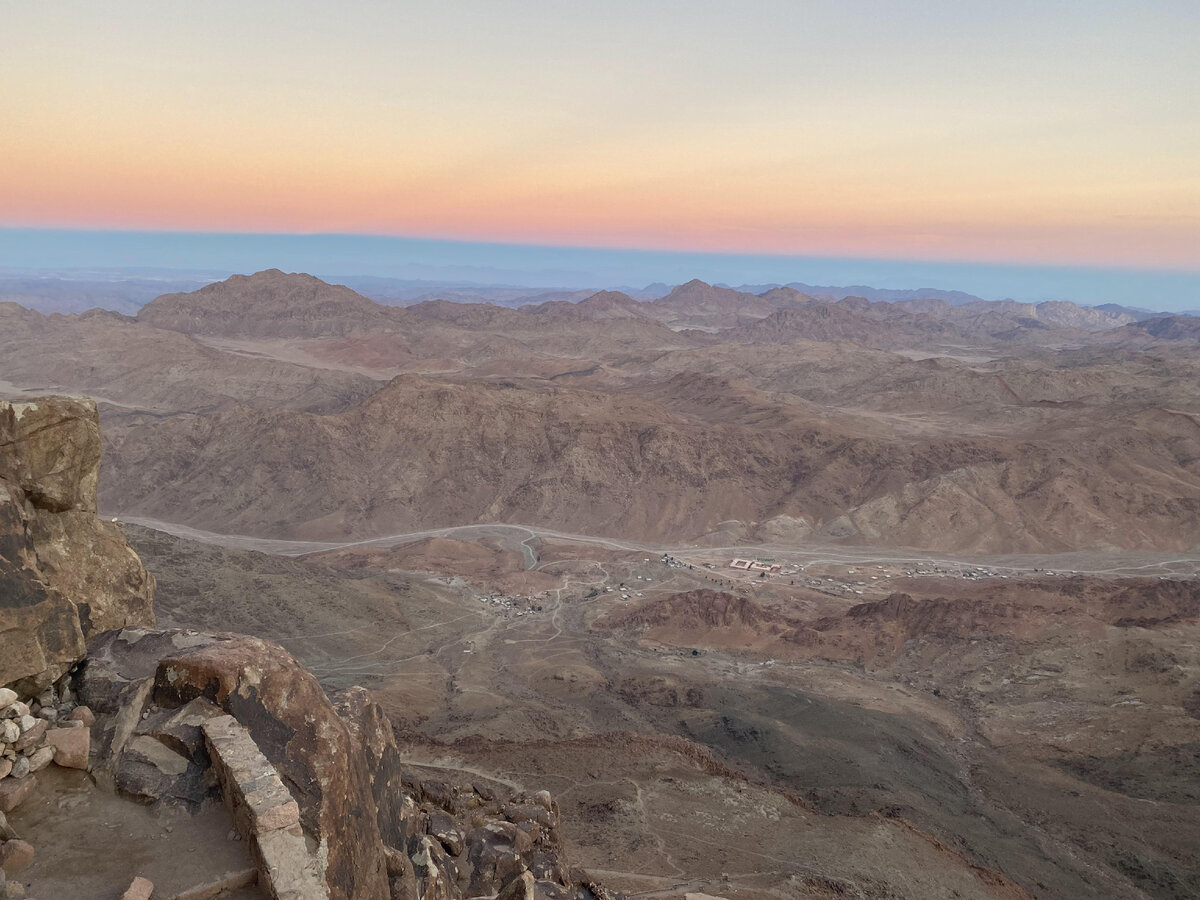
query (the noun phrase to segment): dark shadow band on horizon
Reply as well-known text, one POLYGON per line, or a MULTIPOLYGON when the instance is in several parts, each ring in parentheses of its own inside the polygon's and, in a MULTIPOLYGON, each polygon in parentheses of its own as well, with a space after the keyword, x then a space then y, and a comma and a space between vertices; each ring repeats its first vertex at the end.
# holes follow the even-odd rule
POLYGON ((19 270, 107 269, 201 273, 221 278, 271 268, 305 272, 327 278, 350 275, 542 288, 641 288, 650 283, 677 284, 696 278, 713 283, 767 287, 795 282, 811 285, 864 285, 877 288, 959 290, 991 300, 1011 298, 1024 301, 1065 300, 1088 304, 1115 303, 1172 311, 1200 308, 1200 271, 982 262, 768 255, 551 246, 346 234, 286 234, 14 228, 0 228, 0 268, 19 270))

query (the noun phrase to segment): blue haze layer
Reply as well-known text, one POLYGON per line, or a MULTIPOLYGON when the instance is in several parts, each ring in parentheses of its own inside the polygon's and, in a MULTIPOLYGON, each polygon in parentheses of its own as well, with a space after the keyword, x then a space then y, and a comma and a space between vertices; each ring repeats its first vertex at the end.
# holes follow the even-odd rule
POLYGON ((932 288, 964 291, 987 299, 1068 300, 1088 304, 1117 303, 1166 311, 1200 308, 1200 270, 1186 271, 873 259, 651 251, 470 242, 382 236, 106 231, 0 228, 0 269, 152 269, 202 271, 221 276, 270 268, 306 272, 323 277, 362 275, 418 280, 554 288, 640 287, 656 281, 674 285, 694 278, 730 285, 797 282, 837 285, 861 284, 881 288, 932 288))

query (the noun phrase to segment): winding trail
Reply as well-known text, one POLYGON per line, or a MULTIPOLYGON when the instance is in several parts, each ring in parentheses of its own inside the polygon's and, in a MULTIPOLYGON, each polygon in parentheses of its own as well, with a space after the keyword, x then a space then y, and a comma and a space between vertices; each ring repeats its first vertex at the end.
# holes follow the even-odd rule
POLYGON ((391 548, 433 537, 449 537, 469 541, 492 538, 523 554, 526 571, 538 567, 538 556, 530 542, 540 537, 599 546, 614 550, 659 555, 666 553, 680 559, 700 559, 723 553, 745 556, 771 554, 793 565, 854 565, 887 564, 954 569, 981 567, 1008 574, 1026 574, 1038 570, 1069 574, 1129 576, 1200 575, 1200 553, 1175 554, 1140 551, 1077 551, 1054 554, 1017 554, 962 556, 864 546, 741 544, 722 546, 665 546, 566 532, 529 525, 494 523, 445 527, 350 541, 307 541, 278 539, 212 532, 151 518, 121 515, 119 519, 206 544, 291 557, 353 547, 391 548))

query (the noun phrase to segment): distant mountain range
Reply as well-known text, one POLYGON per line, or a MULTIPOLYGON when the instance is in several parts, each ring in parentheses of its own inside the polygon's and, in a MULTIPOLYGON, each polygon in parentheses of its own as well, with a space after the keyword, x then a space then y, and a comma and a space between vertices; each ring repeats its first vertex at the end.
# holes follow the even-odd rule
POLYGON ((110 509, 221 531, 319 540, 499 520, 542 523, 569 531, 667 541, 698 540, 733 519, 763 533, 978 553, 1121 547, 1189 550, 1200 540, 1200 486, 1196 475, 1199 319, 1168 315, 1140 321, 1130 314, 1060 303, 828 300, 783 285, 754 294, 692 280, 651 301, 616 292, 506 306, 438 300, 391 306, 309 275, 269 270, 158 297, 132 317, 105 311, 50 316, 0 302, 0 381, 14 391, 85 392, 101 400, 107 435, 101 497, 110 509))
POLYGON ((829 286, 811 285, 798 282, 792 282, 785 285, 774 284, 754 285, 743 285, 736 290, 759 293, 778 287, 786 287, 816 297, 840 300, 849 297, 861 297, 872 301, 893 302, 927 299, 943 300, 953 306, 958 306, 976 302, 983 302, 984 298, 960 291, 948 291, 931 288, 909 289, 883 289, 862 285, 840 286, 829 286))
MULTIPOLYGON (((657 282, 644 286, 538 288, 520 285, 408 279, 358 275, 322 275, 324 282, 345 286, 384 306, 407 306, 438 299, 459 303, 487 303, 512 309, 554 301, 579 302, 604 289, 621 293, 639 301, 669 300, 667 307, 678 304, 677 290, 694 291, 696 284, 704 284, 708 290, 729 292, 725 298, 756 296, 763 298, 772 309, 779 308, 781 298, 800 295, 821 300, 840 300, 855 297, 877 302, 940 301, 954 307, 997 302, 1033 309, 1033 304, 1014 301, 988 301, 967 292, 932 288, 904 289, 877 288, 866 285, 812 285, 801 282, 730 285, 699 282, 677 285, 657 282)), ((195 290, 225 277, 222 273, 121 270, 109 273, 98 270, 70 271, 0 270, 0 302, 13 302, 44 313, 76 313, 96 308, 132 315, 159 295, 195 290)), ((1101 305, 1073 304, 1140 321, 1166 315, 1200 316, 1200 309, 1169 313, 1108 303, 1101 305)))

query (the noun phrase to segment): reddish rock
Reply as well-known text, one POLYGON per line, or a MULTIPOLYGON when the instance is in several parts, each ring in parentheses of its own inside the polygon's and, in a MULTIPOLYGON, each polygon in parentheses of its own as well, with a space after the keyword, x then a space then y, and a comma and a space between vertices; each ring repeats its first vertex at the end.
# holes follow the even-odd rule
POLYGON ((10 777, 0 780, 0 812, 6 813, 10 812, 22 803, 33 791, 36 785, 36 780, 32 775, 21 778, 10 777))
POLYGON ((471 870, 470 891, 473 895, 494 893, 526 869, 521 856, 532 849, 532 840, 528 834, 512 823, 500 822, 473 829, 467 836, 468 858, 471 870))
POLYGON ((163 709, 176 709, 202 697, 233 717, 248 730, 258 747, 277 770, 300 807, 300 822, 308 835, 327 848, 325 878, 332 900, 388 900, 389 888, 369 769, 362 746, 341 720, 317 680, 277 644, 242 635, 129 629, 100 636, 93 642, 82 680, 85 701, 105 694, 107 684, 127 684, 153 677, 153 704, 163 709))
POLYGON ((9 840, 0 845, 0 868, 9 876, 21 873, 32 863, 34 856, 34 847, 24 840, 9 840))
POLYGON ((86 770, 89 764, 90 732, 87 728, 75 727, 77 728, 61 728, 49 729, 46 733, 46 744, 54 750, 53 760, 58 766, 86 770))
POLYGON ((452 817, 440 810, 434 812, 430 815, 427 828, 430 835, 436 837, 451 856, 458 856, 464 848, 464 831, 452 817))

